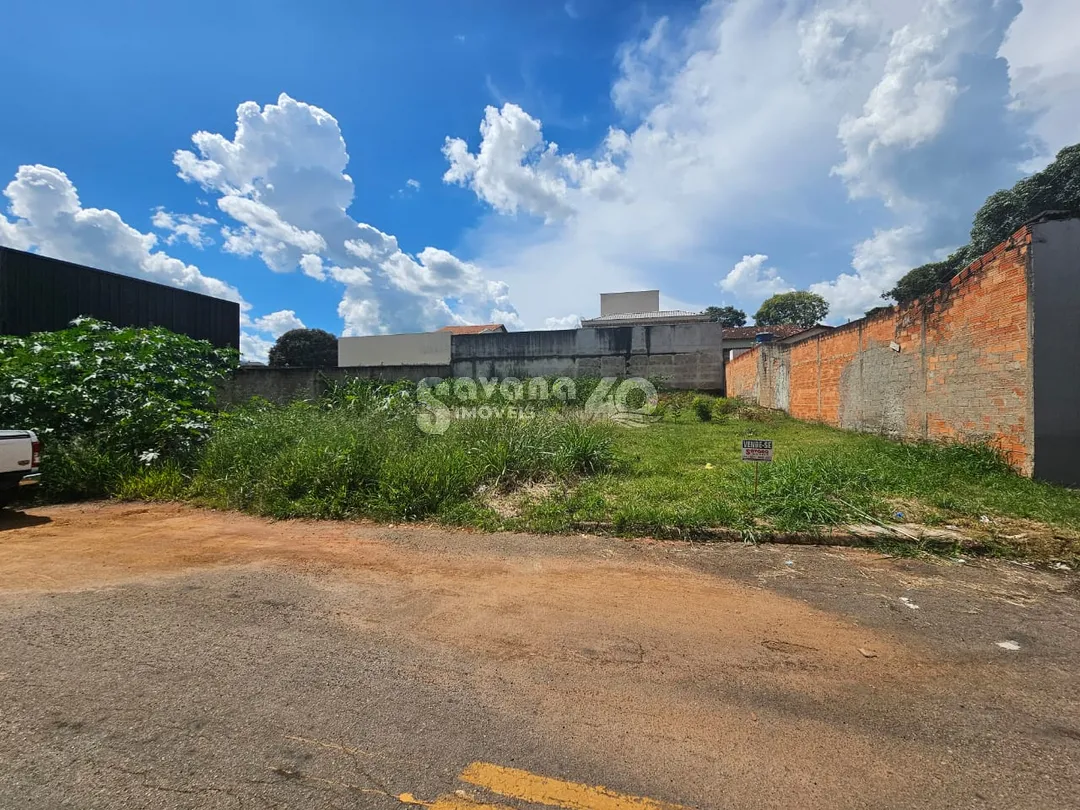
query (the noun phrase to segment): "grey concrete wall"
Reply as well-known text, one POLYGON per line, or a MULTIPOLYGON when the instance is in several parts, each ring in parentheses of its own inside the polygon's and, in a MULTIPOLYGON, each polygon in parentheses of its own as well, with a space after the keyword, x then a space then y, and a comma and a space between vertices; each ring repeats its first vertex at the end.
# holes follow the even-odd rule
POLYGON ((622 376, 662 377, 673 388, 723 391, 724 375, 722 345, 722 326, 714 323, 685 324, 579 329, 454 336, 451 351, 451 374, 462 377, 601 376, 622 376))
POLYGON ((218 384, 217 391, 217 401, 219 408, 241 404, 257 396, 272 402, 279 403, 301 400, 315 400, 322 392, 317 383, 320 370, 301 368, 280 368, 242 367, 233 372, 232 376, 218 384))
POLYGON ((1038 478, 1070 486, 1080 486, 1080 220, 1040 222, 1032 227, 1031 261, 1034 272, 1030 274, 1031 293, 1028 300, 1031 313, 1034 393, 1034 474, 1038 478))
MULTIPOLYGON (((483 334, 446 336, 450 346, 443 362, 418 364, 374 365, 317 370, 244 367, 235 372, 231 379, 219 386, 219 404, 225 406, 243 403, 256 396, 278 403, 320 397, 335 381, 354 376, 391 381, 444 377, 496 378, 545 376, 592 377, 656 377, 675 388, 722 392, 725 384, 721 325, 713 323, 686 324, 483 334)), ((368 338, 342 338, 338 346, 347 341, 368 341, 368 338)), ((428 345, 422 341, 404 346, 428 345)), ((384 351, 381 360, 392 356, 384 351)))
POLYGON ((759 366, 757 395, 759 403, 765 407, 788 411, 790 407, 790 369, 789 356, 779 344, 764 344, 759 352, 758 357, 759 366))
POLYGON ((421 365, 444 365, 450 362, 451 336, 450 332, 432 332, 358 337, 341 337, 338 342, 338 367, 375 367, 421 365))
MULTIPOLYGON (((752 362, 757 367, 750 373, 744 373, 742 380, 749 382, 749 386, 730 391, 725 391, 725 395, 741 397, 752 400, 764 407, 788 411, 790 407, 790 355, 785 346, 777 343, 758 345, 752 357, 743 362, 752 362)), ((736 387, 741 382, 733 380, 736 387)))
POLYGON ((648 290, 613 293, 602 293, 600 297, 601 301, 601 316, 620 314, 633 314, 659 311, 659 290, 648 290))
POLYGON ((219 384, 217 391, 217 402, 220 408, 243 404, 257 396, 272 402, 280 404, 303 400, 314 401, 323 395, 337 382, 351 378, 381 379, 387 381, 410 380, 414 382, 431 377, 446 377, 450 375, 450 366, 410 365, 374 367, 326 369, 246 367, 239 369, 228 379, 219 384))

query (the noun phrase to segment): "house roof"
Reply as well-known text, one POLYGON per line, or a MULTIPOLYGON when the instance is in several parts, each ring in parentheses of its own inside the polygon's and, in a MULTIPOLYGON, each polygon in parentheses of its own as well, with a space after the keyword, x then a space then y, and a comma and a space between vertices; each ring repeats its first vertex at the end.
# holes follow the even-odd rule
POLYGON ((723 328, 723 338, 727 340, 754 340, 757 334, 766 333, 772 334, 776 339, 784 339, 806 331, 810 328, 819 328, 819 326, 809 327, 793 324, 785 324, 770 326, 748 326, 723 328))
POLYGON ((613 322, 670 319, 676 318, 681 319, 691 319, 703 321, 709 320, 702 313, 682 310, 669 310, 639 313, 615 313, 582 320, 582 324, 605 324, 613 322))
POLYGON ((503 324, 482 324, 478 325, 452 325, 446 326, 438 330, 440 332, 449 332, 453 335, 484 334, 484 333, 503 332, 507 331, 503 324))

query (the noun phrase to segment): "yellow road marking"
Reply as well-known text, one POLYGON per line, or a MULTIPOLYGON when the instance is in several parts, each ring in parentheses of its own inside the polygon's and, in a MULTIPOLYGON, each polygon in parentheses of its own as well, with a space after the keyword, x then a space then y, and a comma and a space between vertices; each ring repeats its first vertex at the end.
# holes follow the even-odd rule
MULTIPOLYGON (((681 806, 657 801, 647 798, 620 794, 603 787, 563 781, 536 775, 526 771, 488 763, 474 762, 465 769, 460 776, 462 780, 490 790, 501 795, 530 802, 572 810, 687 810, 681 806)), ((457 810, 452 805, 445 810, 457 810)))
POLYGON ((505 806, 482 803, 465 796, 451 795, 445 795, 438 798, 433 802, 425 802, 418 800, 410 793, 404 793, 397 796, 398 800, 404 804, 425 807, 429 810, 514 810, 505 806))
POLYGON ((497 805, 482 803, 478 803, 472 800, 454 796, 443 796, 436 800, 435 803, 431 804, 429 810, 514 810, 504 805, 497 805))

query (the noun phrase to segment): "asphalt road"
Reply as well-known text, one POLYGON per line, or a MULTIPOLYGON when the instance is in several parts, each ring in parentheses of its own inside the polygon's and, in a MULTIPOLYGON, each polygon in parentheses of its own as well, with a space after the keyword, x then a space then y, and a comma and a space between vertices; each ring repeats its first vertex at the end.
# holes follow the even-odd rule
POLYGON ((115 505, 42 508, 0 517, 0 808, 404 808, 578 808, 582 810, 660 810, 664 808, 1080 808, 1080 589, 1075 573, 1036 571, 1009 563, 896 560, 852 549, 633 542, 607 538, 477 534, 422 527, 268 521, 178 507, 115 505))

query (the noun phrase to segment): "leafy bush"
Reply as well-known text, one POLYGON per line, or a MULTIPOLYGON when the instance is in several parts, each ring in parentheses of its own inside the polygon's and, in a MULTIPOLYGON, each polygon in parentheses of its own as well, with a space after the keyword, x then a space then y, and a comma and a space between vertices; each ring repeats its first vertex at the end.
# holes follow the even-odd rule
POLYGON ((699 421, 704 422, 711 421, 713 414, 713 402, 710 397, 702 396, 695 396, 692 401, 691 406, 699 421))
POLYGON ((78 318, 65 330, 22 337, 0 337, 0 424, 35 430, 42 438, 52 478, 59 466, 92 453, 142 455, 144 461, 188 453, 205 437, 214 400, 215 385, 238 361, 234 350, 215 350, 209 343, 155 328, 119 328, 95 319, 78 318))
POLYGON ((187 472, 177 463, 168 461, 164 463, 140 467, 134 472, 123 476, 111 490, 109 494, 121 500, 148 501, 178 501, 184 499, 189 483, 187 472))
POLYGON ((714 417, 725 417, 735 413, 739 408, 739 402, 735 399, 723 397, 718 397, 714 400, 712 409, 714 417))

